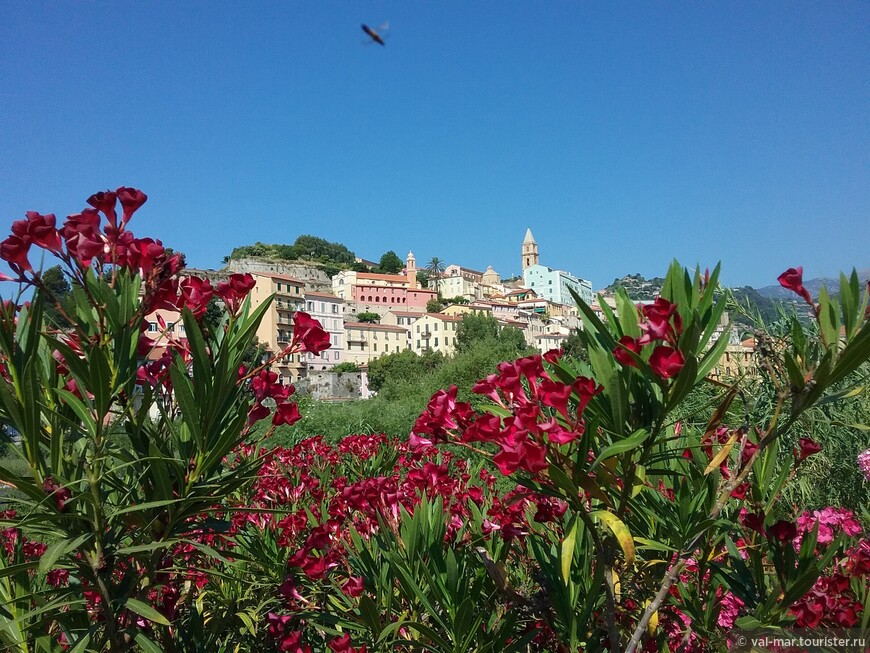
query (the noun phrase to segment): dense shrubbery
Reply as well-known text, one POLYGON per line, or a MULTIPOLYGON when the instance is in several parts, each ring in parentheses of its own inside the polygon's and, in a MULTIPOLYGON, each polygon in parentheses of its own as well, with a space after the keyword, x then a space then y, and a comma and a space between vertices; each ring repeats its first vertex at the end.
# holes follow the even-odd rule
MULTIPOLYGON (((672 266, 656 303, 639 309, 622 293, 604 325, 583 302, 582 361, 558 352, 517 357, 516 344, 485 337, 453 360, 439 362, 413 392, 433 394, 405 439, 376 435, 334 436, 374 426, 347 420, 321 425, 333 441, 314 436, 285 448, 262 449, 278 428, 300 428, 300 410, 266 365, 251 369, 244 363, 265 305, 252 312, 244 299, 252 280, 239 274, 216 288, 197 278, 178 278, 179 261, 157 242, 133 237, 126 225, 146 197, 126 188, 89 197, 92 206, 56 228, 54 216, 29 214, 0 245, 0 254, 21 283, 36 290, 31 304, 17 297, 0 310, 0 422, 21 434, 18 467, 0 466, 0 480, 16 492, 3 494, 0 538, 0 643, 14 651, 501 651, 723 651, 734 628, 849 627, 870 635, 870 544, 855 512, 802 504, 801 481, 821 479, 819 439, 841 440, 843 456, 865 432, 865 390, 870 343, 866 290, 844 276, 838 302, 808 296, 795 269, 779 279, 812 307, 816 331, 793 319, 781 333, 759 333, 762 379, 710 386, 704 379, 726 346, 717 329, 727 298, 717 293, 717 270, 709 278, 672 266), (74 288, 68 305, 55 307, 73 328, 62 331, 43 319, 50 297, 27 257, 34 246, 58 256, 74 288), (146 315, 158 306, 182 310, 187 341, 171 339, 161 356, 143 330, 146 315), (216 327, 199 325, 213 296, 221 296, 228 313, 216 327)), ((304 313, 296 313, 292 344, 279 355, 328 347, 328 335, 304 313)), ((403 403, 408 384, 392 387, 389 373, 371 406, 373 421, 395 406, 397 425, 413 403, 403 403)), ((870 460, 834 460, 863 494, 870 479, 870 460)))

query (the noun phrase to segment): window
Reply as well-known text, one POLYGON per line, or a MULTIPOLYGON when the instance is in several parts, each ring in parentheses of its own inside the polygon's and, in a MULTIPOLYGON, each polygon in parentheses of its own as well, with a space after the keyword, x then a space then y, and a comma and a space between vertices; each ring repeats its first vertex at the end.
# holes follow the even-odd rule
POLYGON ((340 357, 340 353, 339 351, 335 351, 334 354, 334 360, 338 361, 340 357))
POLYGON ((377 343, 373 343, 373 351, 377 351, 378 350, 378 346, 377 343))
POLYGON ((434 340, 434 346, 437 347, 439 343, 438 337, 435 337, 434 340))
POLYGON ((445 336, 444 341, 445 346, 448 346, 449 344, 449 338, 445 336))
POLYGON ((420 327, 419 323, 416 327, 416 332, 419 333, 420 333, 420 327))
POLYGON ((320 302, 320 312, 323 313, 325 312, 325 304, 324 302, 320 302))
POLYGON ((336 304, 332 304, 331 306, 333 315, 338 313, 338 305, 336 304))
POLYGON ((307 304, 307 309, 310 313, 311 312, 314 310, 314 302, 312 301, 308 301, 307 304))
POLYGON ((439 324, 437 323, 439 322, 435 322, 434 325, 434 331, 438 331, 439 324))
POLYGON ((149 332, 153 333, 158 331, 158 327, 157 323, 153 322, 149 322, 148 327, 148 332, 149 332))
POLYGON ((175 331, 174 330, 175 323, 171 322, 167 324, 167 331, 171 332, 175 331))

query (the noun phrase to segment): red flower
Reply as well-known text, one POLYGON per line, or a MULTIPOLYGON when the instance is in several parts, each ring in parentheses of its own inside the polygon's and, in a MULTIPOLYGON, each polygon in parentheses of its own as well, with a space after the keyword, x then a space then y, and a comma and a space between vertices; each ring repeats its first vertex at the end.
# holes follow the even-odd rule
POLYGON ((218 283, 216 291, 218 295, 224 302, 229 312, 234 315, 238 312, 244 299, 257 283, 250 273, 247 274, 236 274, 230 275, 228 281, 218 283))
POLYGON ((68 216, 61 230, 69 254, 85 267, 89 266, 93 258, 104 252, 105 242, 100 231, 100 218, 98 212, 94 209, 84 209, 82 213, 68 216))
POLYGON ((685 359, 681 351, 662 345, 655 348, 649 360, 649 363, 654 372, 663 379, 672 378, 678 374, 685 364, 685 359))
POLYGON ((43 488, 47 495, 52 496, 56 502, 58 511, 62 512, 65 510, 66 504, 71 499, 71 493, 69 489, 62 487, 55 481, 51 477, 47 477, 44 481, 43 488))
POLYGON ((619 341, 620 346, 613 350, 614 356, 618 362, 624 366, 636 367, 637 365, 633 357, 627 352, 630 351, 639 354, 642 347, 638 340, 630 336, 622 336, 619 341))
POLYGON ((283 403, 278 405, 272 421, 273 425, 278 426, 283 424, 292 425, 301 419, 297 403, 283 403))
POLYGON ((745 509, 741 509, 740 520, 747 529, 753 530, 763 535, 764 533, 764 526, 765 516, 763 512, 749 513, 745 509))
POLYGON ((87 199, 87 203, 99 211, 104 213, 110 225, 115 229, 117 228, 117 218, 115 209, 117 200, 117 193, 108 190, 99 192, 91 196, 87 199))
POLYGON ((556 364, 560 358, 564 355, 564 349, 561 348, 557 349, 552 349, 543 354, 543 359, 547 362, 551 364, 556 364))
POLYGON ((802 284, 802 276, 803 268, 800 266, 796 268, 790 268, 778 276, 778 280, 781 286, 796 293, 802 297, 808 304, 813 305, 812 297, 802 284))
POLYGON ((44 215, 32 211, 26 213, 26 219, 13 222, 12 227, 12 232, 26 241, 55 253, 61 252, 61 239, 55 226, 56 220, 54 213, 44 215))
POLYGON ((214 294, 214 290, 208 280, 195 277, 189 277, 180 282, 179 287, 183 304, 189 308, 197 320, 201 319, 204 315, 211 299, 214 294))
POLYGON ((30 245, 27 241, 16 235, 9 235, 0 245, 0 259, 5 261, 17 272, 33 270, 27 257, 30 245))
POLYGON ((794 449, 793 453, 796 459, 795 463, 799 463, 812 455, 819 453, 822 449, 821 445, 810 438, 802 437, 799 441, 798 446, 794 449))
POLYGON ((122 226, 127 224, 136 210, 142 206, 147 200, 147 195, 138 189, 121 187, 116 190, 117 196, 121 203, 123 208, 123 214, 121 222, 122 226))
POLYGON ((360 596, 364 590, 364 579, 361 577, 356 577, 352 576, 342 585, 342 591, 347 595, 354 598, 360 596))
POLYGON ((769 534, 775 539, 783 543, 791 541, 797 536, 797 528, 795 524, 786 520, 781 520, 772 525, 768 530, 769 534))
POLYGON ((315 354, 319 353, 327 349, 331 346, 330 335, 324 330, 319 322, 306 313, 298 310, 294 315, 294 325, 292 345, 302 344, 301 351, 306 351, 315 354))

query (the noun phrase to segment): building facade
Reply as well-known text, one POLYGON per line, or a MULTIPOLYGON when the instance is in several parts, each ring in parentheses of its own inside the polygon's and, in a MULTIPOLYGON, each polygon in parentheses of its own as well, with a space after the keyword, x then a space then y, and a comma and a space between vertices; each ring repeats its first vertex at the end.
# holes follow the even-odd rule
POLYGON ((307 290, 304 294, 305 304, 303 310, 319 321, 324 330, 328 332, 330 336, 331 347, 317 355, 309 352, 305 354, 305 361, 309 370, 328 371, 343 361, 345 348, 344 335, 344 301, 333 294, 307 290))
POLYGON ((452 355, 455 350, 458 326, 462 318, 456 315, 448 315, 440 313, 427 313, 419 317, 413 325, 411 333, 412 350, 419 355, 429 351, 441 352, 445 355, 452 355))
POLYGON ((344 360, 359 365, 365 365, 372 360, 386 354, 397 353, 408 348, 408 327, 385 324, 354 322, 345 322, 345 329, 346 349, 344 355, 344 360))
MULTIPOLYGON (((252 308, 256 308, 274 295, 274 299, 264 315, 257 332, 258 341, 264 344, 268 353, 274 355, 291 345, 293 332, 293 313, 298 310, 302 310, 304 306, 304 284, 301 280, 282 274, 254 274, 255 285, 250 294, 252 308)), ((279 374, 279 381, 283 383, 291 383, 303 376, 306 368, 305 354, 300 353, 284 356, 274 362, 271 368, 279 374)))

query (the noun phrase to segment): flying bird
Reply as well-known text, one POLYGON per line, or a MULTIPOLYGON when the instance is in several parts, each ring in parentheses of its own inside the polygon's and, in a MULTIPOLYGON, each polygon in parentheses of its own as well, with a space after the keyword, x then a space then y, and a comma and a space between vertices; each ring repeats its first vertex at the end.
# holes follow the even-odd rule
POLYGON ((365 24, 362 24, 361 27, 364 32, 371 38, 373 42, 380 44, 381 46, 385 46, 385 42, 379 33, 374 29, 365 24))

